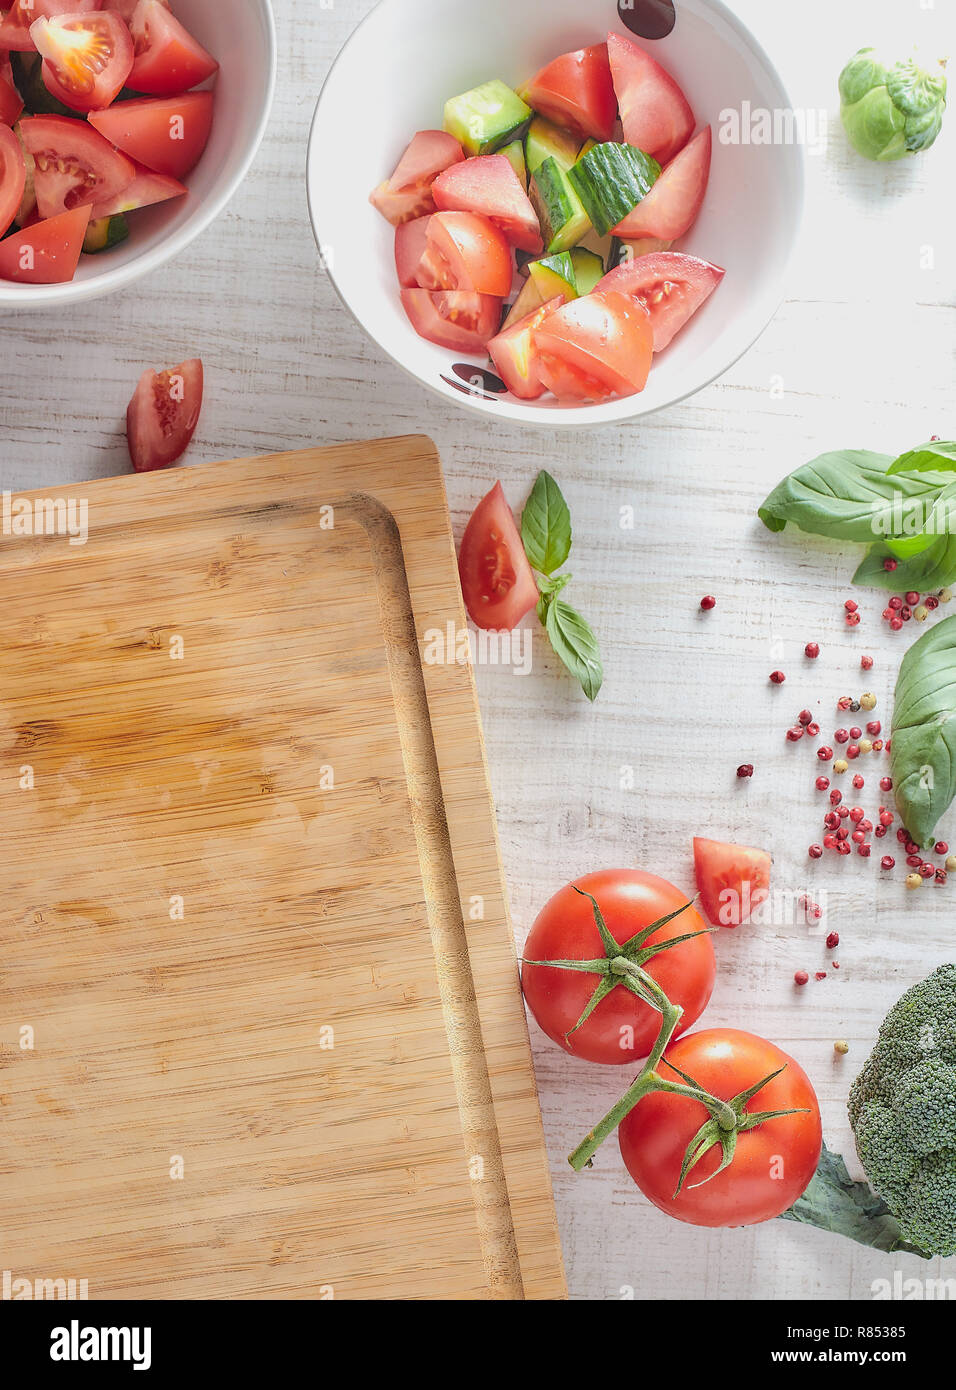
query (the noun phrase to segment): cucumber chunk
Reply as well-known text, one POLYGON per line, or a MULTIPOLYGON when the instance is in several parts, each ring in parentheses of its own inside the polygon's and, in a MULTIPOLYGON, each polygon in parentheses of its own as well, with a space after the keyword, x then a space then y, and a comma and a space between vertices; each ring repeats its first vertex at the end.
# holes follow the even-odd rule
POLYGON ((89 223, 82 250, 87 254, 96 254, 110 250, 128 239, 130 233, 126 217, 122 213, 94 220, 89 223))
POLYGON ((12 51, 9 55, 14 83, 24 103, 24 115, 56 115, 83 120, 85 115, 68 107, 49 93, 42 79, 42 60, 39 53, 12 51))
POLYGON ((502 331, 506 330, 540 308, 542 304, 546 302, 533 278, 529 275, 517 299, 506 317, 502 331))
POLYGON ((582 202, 571 183, 569 174, 560 166, 552 155, 532 174, 530 196, 539 220, 548 255, 571 249, 579 243, 590 229, 591 224, 582 202))
POLYGON ((574 165, 579 156, 579 140, 571 132, 563 130, 540 116, 532 121, 526 137, 526 158, 529 174, 534 174, 547 158, 554 158, 563 170, 567 171, 574 165))
POLYGON ((493 154, 520 136, 532 115, 531 109, 502 81, 495 79, 448 101, 444 113, 444 129, 460 142, 467 153, 473 155, 493 154))
POLYGON ((639 240, 623 240, 616 237, 612 239, 608 263, 608 272, 621 265, 629 263, 644 255, 670 250, 674 243, 670 241, 653 238, 646 238, 639 240))
POLYGON ((577 298, 579 294, 572 255, 566 251, 531 262, 528 268, 530 277, 538 287, 544 302, 560 294, 564 294, 567 300, 577 298))
POLYGON ((527 190, 528 182, 528 172, 525 159, 524 146, 523 142, 519 139, 504 147, 499 152, 509 160, 523 188, 527 190))
POLYGON ((598 254, 583 247, 576 247, 570 254, 578 295, 582 296, 591 293, 602 278, 605 272, 603 260, 598 254))
POLYGON ((606 143, 597 146, 577 162, 569 172, 568 177, 597 232, 603 236, 625 219, 644 198, 660 177, 661 167, 655 160, 634 146, 606 143))

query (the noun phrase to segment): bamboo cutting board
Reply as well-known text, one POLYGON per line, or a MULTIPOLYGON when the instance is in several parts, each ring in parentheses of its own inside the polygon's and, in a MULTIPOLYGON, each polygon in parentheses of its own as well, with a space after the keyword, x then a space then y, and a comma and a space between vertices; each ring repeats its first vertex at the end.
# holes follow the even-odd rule
POLYGON ((127 478, 29 496, 88 501, 90 538, 83 546, 56 535, 0 536, 0 815, 6 882, 0 908, 0 1264, 16 1279, 85 1279, 94 1298, 563 1298, 560 1251, 470 670, 421 662, 424 633, 465 628, 439 460, 429 440, 408 438, 127 478))

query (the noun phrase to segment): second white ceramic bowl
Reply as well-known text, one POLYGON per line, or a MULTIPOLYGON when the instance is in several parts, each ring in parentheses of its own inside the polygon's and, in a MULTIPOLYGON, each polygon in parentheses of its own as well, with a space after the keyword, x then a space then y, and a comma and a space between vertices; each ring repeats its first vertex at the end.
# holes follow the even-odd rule
POLYGON ((265 131, 274 97, 277 55, 275 25, 270 0, 173 0, 173 12, 221 64, 215 87, 216 103, 210 140, 197 167, 185 178, 189 195, 131 214, 129 239, 114 251, 94 257, 82 256, 75 279, 70 284, 39 286, 0 281, 0 309, 63 305, 90 299, 124 288, 180 254, 220 214, 245 178, 265 131))
POLYGON ((718 134, 726 111, 789 111, 790 101, 770 57, 721 0, 676 0, 676 26, 665 39, 638 39, 681 83, 701 126, 710 123, 716 134, 711 182, 702 215, 678 248, 723 266, 728 274, 716 293, 668 350, 657 358, 644 394, 595 406, 563 405, 550 396, 526 404, 509 395, 474 393, 453 373, 458 357, 417 337, 402 310, 393 259, 394 231, 368 203, 370 190, 389 176, 415 131, 441 126, 445 100, 493 77, 517 86, 560 53, 602 41, 610 30, 629 35, 612 0, 482 0, 382 0, 351 37, 332 68, 318 102, 308 157, 308 195, 314 230, 326 268, 341 298, 376 343, 415 378, 450 401, 487 415, 540 425, 576 427, 643 416, 688 397, 724 373, 756 340, 777 309, 803 211, 805 154, 799 145, 723 143, 718 134))

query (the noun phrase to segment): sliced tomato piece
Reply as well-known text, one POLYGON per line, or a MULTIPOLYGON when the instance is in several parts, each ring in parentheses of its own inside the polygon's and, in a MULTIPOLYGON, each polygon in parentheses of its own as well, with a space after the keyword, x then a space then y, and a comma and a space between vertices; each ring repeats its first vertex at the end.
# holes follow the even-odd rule
POLYGON ((430 291, 425 289, 405 288, 401 293, 403 306, 416 332, 426 340, 453 351, 471 354, 483 351, 500 326, 501 300, 497 297, 462 291, 430 291))
POLYGON ((418 132, 402 156, 392 176, 370 194, 370 201, 393 225, 398 226, 436 211, 430 188, 438 175, 451 166, 464 160, 464 153, 459 142, 444 131, 431 130, 418 132))
POLYGON ((538 371, 544 383, 559 399, 601 401, 615 395, 628 396, 642 391, 646 384, 653 357, 653 334, 648 311, 635 299, 613 290, 588 294, 554 311, 534 334, 534 342, 539 356, 538 371))
POLYGON ((50 219, 39 221, 8 236, 0 244, 0 279, 32 284, 68 283, 74 278, 90 218, 90 207, 85 206, 50 219))
POLYGON ((614 235, 622 239, 656 238, 672 242, 685 235, 696 221, 704 201, 709 181, 712 156, 712 131, 708 125, 667 166, 649 193, 614 230, 614 235))
POLYGON ((173 96, 199 85, 218 71, 219 64, 172 14, 163 0, 141 0, 129 22, 136 55, 128 83, 134 91, 156 96, 173 96))
POLYGON ((663 351, 720 284, 726 274, 722 269, 703 260, 679 253, 664 252, 644 256, 621 265, 604 277, 597 286, 598 291, 612 290, 631 296, 644 305, 650 315, 654 336, 654 352, 663 351))
POLYGON ((436 290, 464 290, 503 298, 511 292, 514 270, 511 250, 502 232, 488 219, 472 213, 458 212, 441 212, 431 216, 427 230, 426 247, 417 271, 417 283, 425 288, 436 290))
POLYGON ((19 126, 25 146, 35 163, 34 179, 37 202, 41 218, 50 218, 80 206, 108 202, 129 186, 135 175, 135 166, 86 122, 62 116, 41 116, 22 119, 19 126))
POLYGON ((9 53, 0 53, 0 123, 12 128, 22 113, 24 104, 14 81, 9 53))
POLYGON ((185 185, 171 177, 156 173, 142 166, 134 166, 135 170, 132 181, 119 193, 109 200, 94 205, 93 212, 94 220, 132 211, 186 195, 188 191, 185 185))
POLYGON ((460 550, 459 569, 464 600, 469 614, 476 625, 483 630, 502 631, 512 630, 537 604, 539 596, 536 583, 512 512, 499 482, 478 506, 465 531, 460 550))
MULTIPOLYGON (((51 18, 68 14, 73 15, 88 14, 101 9, 104 0, 14 0, 0 23, 0 49, 32 53, 37 48, 30 32, 32 24, 39 18, 51 18)), ((110 5, 113 10, 117 5, 110 5)))
POLYGON ((538 370, 538 352, 534 336, 535 332, 554 311, 567 301, 563 294, 554 298, 499 334, 488 343, 488 351, 499 374, 511 393, 520 399, 533 400, 541 397, 546 389, 538 370))
POLYGON ((583 136, 602 142, 611 141, 618 112, 618 104, 612 80, 607 45, 600 44, 560 56, 540 71, 520 92, 522 99, 537 112, 558 125, 572 129, 583 136))
POLYGON ((427 233, 430 217, 426 216, 397 226, 395 230, 395 259, 397 275, 401 286, 405 288, 420 287, 417 275, 419 264, 425 251, 427 240, 427 233))
POLYGON ((488 155, 471 158, 444 171, 433 183, 432 192, 436 208, 442 211, 472 212, 487 217, 498 226, 512 245, 533 254, 539 254, 544 248, 536 213, 510 161, 504 155, 488 155))
POLYGON ((180 458, 193 438, 202 408, 204 379, 203 365, 201 359, 189 359, 177 367, 162 372, 146 371, 141 377, 127 411, 127 436, 130 455, 136 472, 149 472, 170 466, 180 458))
POLYGON ((156 172, 181 179, 195 167, 205 149, 212 125, 214 97, 212 91, 202 90, 168 98, 141 98, 121 102, 108 109, 90 112, 89 123, 109 141, 138 163, 156 172))
POLYGON ((671 75, 644 50, 627 38, 612 34, 607 38, 610 65, 626 141, 653 156, 663 165, 669 163, 684 147, 693 135, 695 124, 693 112, 681 89, 671 75))
POLYGON ((15 219, 24 197, 26 178, 25 158, 19 141, 10 126, 0 125, 0 235, 6 232, 15 219))
POLYGON ((695 837, 694 848, 696 880, 704 913, 715 926, 737 927, 749 920, 753 912, 768 899, 772 864, 771 855, 765 851, 695 837))
POLYGON ((42 80, 50 95, 74 110, 88 112, 110 106, 126 82, 133 64, 134 50, 128 26, 114 12, 104 11, 90 14, 70 14, 50 19, 38 18, 29 31, 37 50, 43 57, 42 80))
MULTIPOLYGON (((129 25, 132 21, 134 15, 142 0, 109 0, 108 8, 115 12, 129 25)), ((157 0, 157 2, 169 8, 168 0, 157 0)))

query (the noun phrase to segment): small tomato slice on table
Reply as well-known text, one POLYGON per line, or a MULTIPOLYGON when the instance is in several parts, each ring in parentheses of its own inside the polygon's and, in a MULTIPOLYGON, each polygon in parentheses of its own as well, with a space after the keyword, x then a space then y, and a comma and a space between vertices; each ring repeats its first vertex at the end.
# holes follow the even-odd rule
POLYGON ((648 312, 638 301, 613 290, 591 293, 573 301, 552 313, 533 336, 538 356, 538 371, 544 383, 560 400, 602 402, 614 396, 630 396, 645 388, 653 357, 653 333, 648 312))
POLYGON ((190 359, 175 368, 160 372, 146 371, 141 377, 127 411, 127 435, 130 457, 137 472, 150 472, 167 467, 180 458, 193 438, 202 407, 204 378, 203 365, 200 359, 190 359))
POLYGON ((0 124, 12 127, 22 114, 24 104, 14 81, 9 54, 0 52, 0 124))
POLYGON ((530 200, 510 161, 504 155, 488 155, 471 158, 444 171, 433 183, 432 192, 436 208, 442 211, 472 212, 486 217, 498 226, 512 245, 533 254, 541 253, 543 246, 538 219, 530 200))
POLYGON ((138 163, 156 172, 181 180, 196 166, 207 144, 212 125, 214 97, 212 91, 202 90, 168 98, 141 98, 120 102, 106 110, 91 111, 88 122, 108 141, 138 163))
POLYGON ((534 339, 535 332, 553 312, 565 302, 565 296, 559 295, 500 333, 488 343, 487 348, 499 374, 511 393, 520 399, 529 400, 540 399, 546 389, 537 369, 537 351, 534 339))
POLYGON ((395 228, 395 264, 400 285, 404 288, 413 288, 420 287, 417 275, 419 265, 426 248, 428 227, 431 216, 424 216, 413 221, 404 223, 395 228))
POLYGON ((135 175, 135 166, 86 122, 62 116, 41 116, 22 119, 19 127, 25 146, 35 163, 34 182, 39 212, 42 218, 50 218, 80 206, 107 203, 128 188, 135 175))
POLYGON ((395 227, 435 212, 431 188, 438 175, 455 163, 463 161, 465 156, 460 143, 444 131, 429 130, 418 132, 402 156, 392 176, 370 194, 370 202, 395 227))
POLYGON ((443 212, 434 214, 430 219, 426 235, 426 246, 417 271, 418 285, 431 290, 465 290, 503 298, 510 293, 514 272, 511 250, 502 232, 488 219, 471 213, 443 212))
POLYGON ((653 156, 663 165, 669 163, 687 144, 695 130, 695 119, 689 103, 674 78, 644 50, 627 38, 612 33, 608 38, 609 60, 626 142, 653 156))
POLYGON ((188 191, 184 185, 175 179, 139 166, 135 170, 132 180, 122 191, 110 199, 94 205, 93 220, 125 213, 186 195, 188 191))
POLYGON ((71 282, 75 274, 90 218, 91 208, 87 205, 46 220, 35 222, 0 241, 0 279, 31 284, 55 284, 71 282))
POLYGON ((705 1010, 713 992, 716 973, 714 949, 706 925, 685 894, 664 879, 645 872, 625 869, 590 874, 561 890, 546 904, 534 923, 523 952, 522 983, 527 1005, 545 1034, 571 1055, 599 1064, 620 1065, 648 1057, 661 1029, 661 1015, 620 983, 610 990, 578 1028, 602 976, 548 965, 547 961, 601 961, 608 954, 598 929, 590 894, 597 902, 611 936, 623 947, 648 928, 661 923, 642 945, 640 966, 660 985, 671 1001, 685 1010, 678 1031, 691 1027, 705 1010), (669 923, 663 919, 679 912, 669 923))
POLYGON ((71 14, 49 19, 37 19, 30 31, 36 49, 43 56, 42 79, 50 94, 73 110, 88 112, 109 106, 124 86, 132 68, 134 53, 132 40, 127 25, 112 11, 104 11, 87 14, 71 14))
POLYGON ((26 172, 24 156, 19 141, 11 128, 0 124, 0 235, 6 232, 15 219, 23 200, 26 181, 26 172))
POLYGON ((815 1174, 822 1149, 820 1106, 811 1082, 797 1062, 774 1044, 748 1033, 730 1029, 713 1029, 686 1036, 668 1047, 659 1070, 662 1076, 682 1080, 667 1062, 709 1094, 731 1102, 767 1078, 772 1078, 744 1105, 744 1113, 756 1115, 793 1110, 738 1133, 733 1162, 720 1174, 721 1147, 718 1143, 701 1158, 675 1198, 686 1153, 710 1115, 696 1099, 658 1092, 645 1096, 620 1124, 619 1141, 624 1164, 642 1193, 660 1210, 685 1223, 711 1228, 755 1225, 778 1217, 801 1197, 815 1174))
POLYGON ((483 352, 500 325, 501 301, 498 297, 463 291, 431 291, 420 288, 406 288, 401 291, 402 304, 412 324, 419 336, 441 347, 468 355, 483 352))
MULTIPOLYGON (((32 25, 40 18, 51 18, 67 14, 75 15, 88 14, 100 10, 103 0, 14 0, 14 4, 6 6, 6 13, 0 24, 0 50, 26 52, 35 52, 36 46, 30 32, 32 25)), ((115 10, 118 6, 114 4, 109 7, 115 10)))
POLYGON ((600 44, 560 56, 540 71, 519 93, 524 101, 540 114, 557 125, 572 129, 583 137, 606 143, 611 140, 618 113, 618 105, 612 80, 607 45, 600 44))
POLYGON ((694 850, 696 880, 704 913, 714 926, 737 927, 750 920, 751 914, 768 899, 772 864, 771 855, 765 851, 695 837, 694 850))
POLYGON ((459 559, 459 569, 464 600, 469 614, 476 626, 484 630, 511 631, 537 604, 539 596, 536 582, 512 513, 499 482, 479 505, 467 526, 462 542, 459 559))
POLYGON ((709 125, 697 135, 667 166, 648 194, 637 206, 613 231, 613 235, 623 240, 654 238, 672 242, 686 234, 697 219, 704 201, 709 181, 712 156, 712 132, 709 125))
POLYGON ((632 296, 646 308, 650 316, 654 337, 654 353, 664 350, 722 282, 725 272, 720 268, 700 259, 673 252, 664 252, 643 256, 620 265, 599 282, 598 291, 613 290, 632 296))
POLYGON ((135 91, 158 96, 174 96, 204 82, 218 70, 219 64, 192 36, 185 27, 170 11, 164 0, 140 0, 129 22, 135 53, 135 57, 129 79, 129 86, 135 91))

